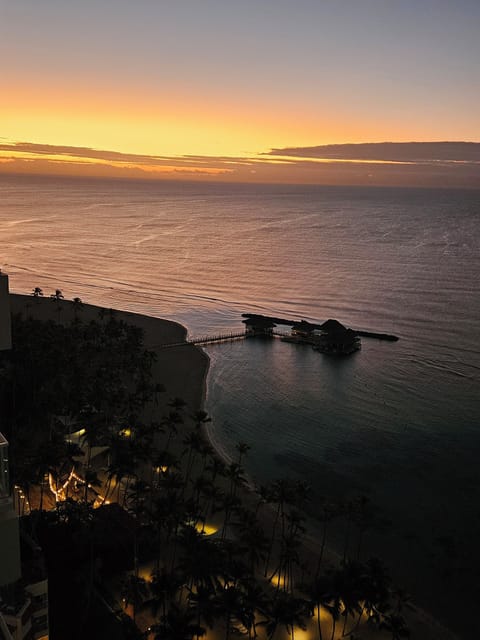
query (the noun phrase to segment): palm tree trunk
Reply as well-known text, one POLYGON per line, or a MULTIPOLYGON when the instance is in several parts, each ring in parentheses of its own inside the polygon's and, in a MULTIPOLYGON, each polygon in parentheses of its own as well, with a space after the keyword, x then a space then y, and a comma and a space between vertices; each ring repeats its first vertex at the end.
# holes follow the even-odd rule
POLYGON ((344 547, 343 556, 343 563, 345 563, 349 544, 350 533, 351 523, 350 517, 348 517, 347 522, 347 527, 346 531, 344 547))
POLYGON ((358 618, 355 624, 355 625, 350 632, 351 633, 357 630, 360 624, 363 614, 365 610, 365 604, 363 604, 358 618))
POLYGON ((231 616, 230 612, 227 612, 226 621, 226 629, 225 640, 229 640, 231 624, 231 616))
POLYGON ((317 604, 317 620, 319 635, 319 640, 323 640, 321 624, 321 617, 320 612, 321 606, 319 601, 317 604))
POLYGON ((327 526, 327 522, 325 519, 324 524, 322 536, 322 540, 318 562, 316 572, 316 578, 319 575, 323 557, 326 541, 327 526))
POLYGON ((280 513, 280 503, 279 505, 276 514, 272 529, 272 535, 266 559, 265 566, 264 576, 266 577, 267 576, 268 568, 275 539, 276 528, 278 521, 278 520, 280 513))
POLYGON ((348 613, 349 612, 345 611, 345 617, 343 626, 342 631, 342 637, 345 636, 345 632, 347 624, 348 618, 348 613))
POLYGON ((337 618, 333 617, 333 624, 332 629, 331 640, 334 640, 335 633, 336 627, 336 619, 337 618))
POLYGON ((359 536, 357 550, 357 561, 361 560, 360 559, 361 550, 363 539, 364 530, 362 528, 359 533, 359 536))
POLYGON ((44 485, 44 475, 42 475, 40 486, 40 498, 39 509, 41 513, 43 510, 43 505, 44 485))

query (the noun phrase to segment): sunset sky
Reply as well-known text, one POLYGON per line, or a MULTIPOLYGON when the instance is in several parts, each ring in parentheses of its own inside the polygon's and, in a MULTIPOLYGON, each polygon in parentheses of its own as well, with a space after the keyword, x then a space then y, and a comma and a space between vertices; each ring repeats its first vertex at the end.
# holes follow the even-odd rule
POLYGON ((480 142, 480 2, 476 0, 253 0, 82 0, 0 0, 0 172, 19 172, 140 177, 176 177, 231 180, 351 183, 480 185, 480 145, 469 145, 466 158, 458 146, 453 157, 445 158, 445 147, 409 147, 408 156, 388 148, 336 147, 334 156, 318 147, 356 143, 458 141, 480 142))

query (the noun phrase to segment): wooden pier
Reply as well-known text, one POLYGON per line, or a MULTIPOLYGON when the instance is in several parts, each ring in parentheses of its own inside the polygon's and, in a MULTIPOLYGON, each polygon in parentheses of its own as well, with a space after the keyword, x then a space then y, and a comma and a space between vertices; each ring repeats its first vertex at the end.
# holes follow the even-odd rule
POLYGON ((359 330, 355 330, 356 336, 371 338, 381 340, 394 342, 399 340, 398 336, 392 335, 391 334, 371 332, 359 330))
POLYGON ((245 331, 241 331, 239 332, 233 332, 195 338, 190 341, 189 340, 190 344, 200 345, 207 344, 215 342, 232 341, 233 340, 242 339, 246 337, 245 331))
POLYGON ((159 348, 169 348, 192 345, 204 345, 217 342, 221 342, 232 341, 247 338, 245 331, 239 332, 229 332, 198 337, 175 343, 168 343, 156 345, 159 348))
MULTIPOLYGON (((281 325, 289 326, 293 329, 300 327, 312 332, 316 330, 322 331, 328 323, 335 323, 340 326, 338 322, 330 320, 322 324, 310 323, 303 320, 299 321, 285 319, 254 314, 245 313, 241 315, 248 320, 242 321, 247 324, 245 330, 234 332, 228 332, 210 335, 206 335, 175 343, 168 343, 156 345, 155 346, 162 349, 193 345, 206 345, 214 343, 231 341, 254 337, 259 337, 272 338, 276 337, 285 339, 293 334, 272 329, 274 326, 281 325), (252 331, 252 324, 256 323, 260 329, 252 331)), ((385 333, 371 332, 361 330, 349 329, 347 330, 359 337, 371 338, 393 342, 399 339, 397 336, 385 333)), ((298 338, 290 342, 304 342, 308 344, 312 343, 307 339, 298 338)))

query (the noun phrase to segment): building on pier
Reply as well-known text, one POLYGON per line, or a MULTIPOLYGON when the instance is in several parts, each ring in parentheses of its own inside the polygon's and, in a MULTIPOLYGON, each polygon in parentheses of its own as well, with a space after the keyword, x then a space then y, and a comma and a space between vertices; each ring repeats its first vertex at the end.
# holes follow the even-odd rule
POLYGON ((316 336, 314 344, 314 349, 322 353, 346 355, 353 353, 361 348, 361 343, 359 338, 355 331, 347 328, 335 319, 329 319, 321 325, 320 333, 316 336))
POLYGON ((247 337, 273 337, 273 330, 276 325, 271 319, 263 316, 254 316, 242 321, 245 325, 245 332, 247 337))
POLYGON ((315 344, 317 333, 315 325, 303 320, 292 323, 292 326, 290 334, 282 336, 281 341, 288 342, 299 344, 315 344))

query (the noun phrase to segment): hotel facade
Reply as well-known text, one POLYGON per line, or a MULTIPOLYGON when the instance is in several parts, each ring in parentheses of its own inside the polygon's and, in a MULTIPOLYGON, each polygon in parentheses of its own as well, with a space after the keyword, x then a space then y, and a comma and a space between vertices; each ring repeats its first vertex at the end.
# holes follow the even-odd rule
MULTIPOLYGON (((0 640, 44 640, 48 638, 48 581, 45 574, 44 579, 31 581, 28 576, 28 565, 22 570, 19 518, 15 510, 11 491, 9 475, 8 442, 2 432, 2 417, 0 413, 0 640)), ((8 350, 12 347, 8 276, 0 272, 0 351, 8 350)), ((28 547, 35 547, 33 541, 26 539, 22 545, 28 547)))

